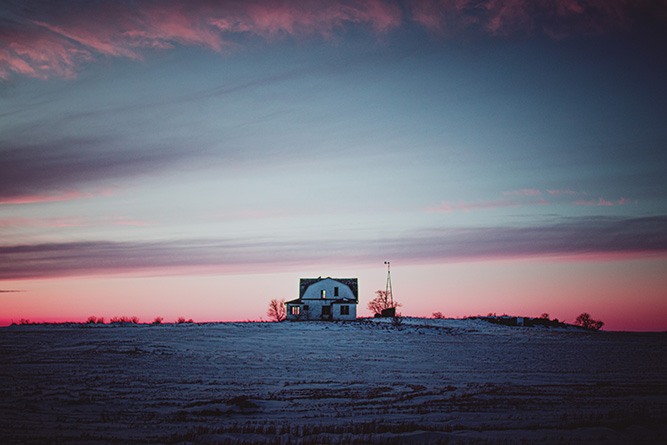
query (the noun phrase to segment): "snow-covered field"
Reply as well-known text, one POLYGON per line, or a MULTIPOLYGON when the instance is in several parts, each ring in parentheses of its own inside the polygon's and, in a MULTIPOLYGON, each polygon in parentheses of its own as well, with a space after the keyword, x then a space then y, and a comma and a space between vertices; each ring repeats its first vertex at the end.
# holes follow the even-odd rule
POLYGON ((564 329, 503 327, 478 320, 441 320, 407 319, 402 327, 372 320, 344 323, 244 323, 114 326, 16 326, 0 329, 0 443, 351 443, 518 443, 667 443, 667 333, 595 333, 564 329))

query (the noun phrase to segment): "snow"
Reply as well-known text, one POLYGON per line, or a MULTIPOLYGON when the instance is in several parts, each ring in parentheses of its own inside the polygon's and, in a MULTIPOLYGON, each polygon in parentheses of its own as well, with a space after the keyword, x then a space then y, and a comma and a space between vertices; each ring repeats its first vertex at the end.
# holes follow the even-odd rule
POLYGON ((0 329, 0 443, 50 442, 121 443, 492 443, 512 442, 577 443, 667 443, 667 334, 596 332, 568 329, 508 327, 477 320, 405 319, 400 327, 387 320, 363 320, 355 322, 241 323, 112 326, 106 325, 16 326, 0 329))

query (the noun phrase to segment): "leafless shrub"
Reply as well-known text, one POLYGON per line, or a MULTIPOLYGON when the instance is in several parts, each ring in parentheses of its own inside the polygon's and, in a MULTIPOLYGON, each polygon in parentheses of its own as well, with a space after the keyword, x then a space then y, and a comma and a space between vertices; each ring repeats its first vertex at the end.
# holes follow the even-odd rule
POLYGON ((368 309, 372 311, 376 315, 381 315, 383 311, 387 309, 399 307, 401 305, 392 299, 390 293, 380 290, 375 291, 376 297, 368 302, 368 309))
POLYGON ((277 322, 283 322, 286 318, 286 311, 284 298, 280 300, 276 299, 272 299, 269 304, 269 307, 267 312, 267 316, 271 319, 277 322))
POLYGON ((604 324, 604 322, 592 319, 589 313, 581 313, 576 319, 574 324, 590 330, 600 330, 604 324))
POLYGON ((435 312, 432 314, 432 318, 437 319, 443 319, 445 318, 443 314, 440 312, 435 312))
POLYGON ((138 324, 140 319, 136 316, 129 317, 127 316, 121 316, 119 317, 113 317, 110 319, 110 323, 132 324, 138 324))

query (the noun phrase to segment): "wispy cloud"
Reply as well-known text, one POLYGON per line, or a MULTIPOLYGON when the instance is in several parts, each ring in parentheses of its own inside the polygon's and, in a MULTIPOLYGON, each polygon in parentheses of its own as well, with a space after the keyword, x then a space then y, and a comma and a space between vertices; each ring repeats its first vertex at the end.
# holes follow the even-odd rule
POLYGON ((544 205, 550 203, 543 198, 543 193, 539 189, 533 188, 524 188, 515 190, 500 192, 504 198, 484 201, 459 201, 455 203, 449 202, 443 202, 436 206, 427 209, 428 212, 443 213, 449 213, 457 211, 461 211, 466 212, 478 210, 489 210, 514 207, 519 207, 529 205, 544 205))
POLYGON ((517 207, 521 205, 521 202, 509 200, 497 200, 493 201, 466 202, 460 201, 455 203, 447 202, 442 202, 440 205, 428 208, 427 211, 437 213, 449 213, 457 211, 461 211, 465 212, 477 210, 487 210, 511 207, 517 207))
POLYGON ((395 3, 376 0, 316 2, 276 2, 254 1, 237 2, 206 0, 195 0, 185 3, 177 1, 143 2, 71 2, 61 9, 49 2, 33 1, 11 13, 6 17, 0 16, 0 78, 9 78, 12 73, 39 78, 55 76, 73 77, 79 64, 101 56, 122 57, 133 59, 143 59, 142 51, 148 49, 168 49, 178 45, 202 46, 217 52, 235 45, 232 39, 245 36, 255 36, 269 40, 287 36, 317 35, 330 39, 336 31, 350 25, 369 26, 374 32, 383 33, 401 24, 401 10, 395 3))
POLYGON ((27 194, 2 197, 2 190, 0 187, 0 205, 7 204, 12 204, 16 205, 42 203, 59 202, 84 199, 100 196, 108 196, 111 192, 101 191, 92 192, 74 191, 58 191, 54 193, 34 194, 27 194))
POLYGON ((93 139, 79 138, 66 138, 45 143, 38 143, 22 145, 14 141, 0 141, 0 204, 24 204, 63 201, 110 195, 113 191, 101 183, 105 180, 143 174, 198 158, 204 155, 202 150, 192 150, 187 147, 165 146, 154 149, 133 149, 132 143, 121 140, 109 141, 102 138, 93 139), (97 184, 93 189, 86 189, 92 182, 97 184))
POLYGON ((261 272, 299 268, 308 265, 328 263, 333 258, 346 264, 372 264, 388 257, 407 263, 444 262, 541 256, 562 256, 667 255, 667 234, 664 229, 667 222, 667 215, 643 218, 609 218, 601 217, 573 218, 550 224, 516 227, 497 226, 493 227, 427 230, 381 239, 356 240, 332 239, 326 240, 280 239, 276 238, 183 240, 144 242, 112 242, 102 241, 0 246, 0 255, 4 258, 0 268, 0 279, 7 280, 48 277, 142 272, 173 273, 213 270, 217 273, 261 272))
POLYGON ((153 222, 124 216, 116 217, 80 218, 75 217, 63 218, 47 218, 39 217, 35 218, 17 217, 12 217, 0 218, 0 228, 8 230, 31 228, 70 228, 93 227, 118 226, 123 227, 147 227, 155 225, 153 222))
POLYGON ((521 189, 510 191, 506 191, 501 193, 505 196, 525 196, 529 197, 540 196, 542 195, 542 193, 539 189, 531 188, 523 188, 525 189, 521 189))
POLYGON ((633 201, 622 197, 616 200, 611 200, 600 197, 596 199, 582 200, 578 200, 574 202, 575 205, 584 206, 589 206, 608 207, 617 206, 628 205, 633 203, 633 201))
POLYGON ((549 195, 554 196, 574 196, 579 194, 579 193, 571 189, 551 189, 546 191, 549 195))
POLYGON ((664 17, 665 6, 649 0, 626 1, 621 0, 457 0, 415 0, 407 3, 413 20, 436 33, 450 35, 472 28, 482 30, 492 35, 505 36, 514 34, 543 33, 554 38, 561 38, 578 34, 595 34, 632 26, 634 20, 644 14, 651 14, 664 17))
POLYGON ((121 1, 69 1, 66 6, 45 0, 27 1, 4 7, 0 12, 0 79, 20 75, 44 79, 54 76, 69 78, 76 76, 80 65, 102 57, 120 57, 142 60, 147 49, 170 49, 178 45, 195 45, 219 52, 251 37, 271 41, 285 37, 299 38, 313 36, 331 40, 350 27, 363 27, 380 36, 408 23, 420 26, 440 35, 453 35, 470 30, 496 36, 502 36, 520 33, 542 33, 558 38, 576 34, 602 33, 611 30, 632 26, 634 20, 644 16, 665 19, 667 7, 664 3, 647 0, 624 1, 592 0, 413 0, 398 3, 392 0, 271 1, 251 0, 240 2, 214 0, 125 2, 121 1))
POLYGON ((611 199, 600 197, 592 199, 588 192, 575 191, 571 189, 553 189, 542 191, 536 188, 524 188, 510 191, 505 191, 500 194, 506 198, 494 200, 469 202, 461 201, 455 203, 445 202, 427 209, 428 212, 441 213, 448 213, 459 211, 489 210, 512 207, 564 204, 579 206, 586 206, 609 207, 636 204, 636 200, 621 197, 617 199, 611 199))

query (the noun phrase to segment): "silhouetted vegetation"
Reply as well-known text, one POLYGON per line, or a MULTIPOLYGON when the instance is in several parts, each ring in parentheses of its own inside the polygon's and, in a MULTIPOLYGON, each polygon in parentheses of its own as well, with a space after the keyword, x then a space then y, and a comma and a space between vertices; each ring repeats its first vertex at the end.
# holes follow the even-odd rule
POLYGON ((437 319, 443 319, 445 318, 443 314, 440 312, 435 312, 432 314, 432 318, 437 319))
POLYGON ((152 323, 153 325, 157 325, 162 324, 164 318, 159 316, 155 318, 152 323))
POLYGON ((121 316, 119 317, 112 317, 109 322, 112 324, 138 324, 140 319, 136 316, 129 317, 125 316, 121 316))
POLYGON ((582 313, 575 320, 574 324, 583 328, 591 330, 599 330, 604 326, 604 322, 598 320, 594 320, 588 313, 582 313))
POLYGON ((505 315, 497 316, 493 314, 486 316, 467 317, 471 319, 480 319, 492 323, 507 326, 519 326, 532 327, 536 326, 555 327, 567 327, 569 324, 559 321, 557 318, 552 320, 548 318, 548 314, 544 313, 538 318, 514 316, 505 315))
POLYGON ((283 322, 286 318, 286 310, 284 298, 280 300, 276 299, 272 299, 269 304, 269 307, 267 312, 267 316, 272 320, 278 322, 283 322))
MULTIPOLYGON (((400 306, 400 304, 392 299, 390 293, 389 295, 386 291, 380 290, 375 291, 376 297, 369 302, 367 307, 377 316, 381 316, 385 313, 387 313, 387 310, 394 309, 400 306)), ((395 310, 393 313, 395 317, 395 310)))

